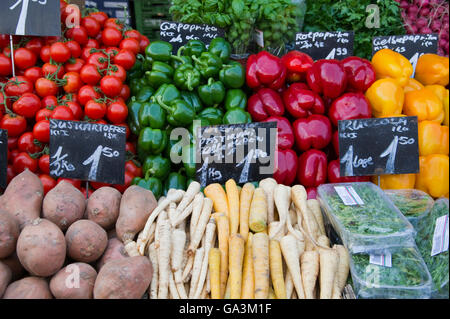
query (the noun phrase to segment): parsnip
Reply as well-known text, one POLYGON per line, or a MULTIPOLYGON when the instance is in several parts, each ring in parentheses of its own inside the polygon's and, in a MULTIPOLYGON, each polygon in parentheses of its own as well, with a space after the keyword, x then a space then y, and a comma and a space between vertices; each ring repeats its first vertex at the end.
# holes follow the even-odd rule
POLYGON ((168 287, 170 278, 170 259, 172 242, 171 241, 171 228, 169 220, 166 219, 161 222, 160 226, 159 235, 160 246, 158 249, 159 254, 158 257, 159 280, 158 299, 167 299, 168 295, 168 287))
POLYGON ((301 273, 300 268, 300 256, 297 245, 295 237, 291 235, 286 235, 281 239, 280 243, 282 252, 294 284, 294 286, 300 299, 304 299, 305 297, 303 286, 301 273))
POLYGON ((342 245, 334 245, 333 248, 338 252, 339 258, 338 268, 336 274, 332 299, 340 299, 343 290, 346 284, 349 271, 349 258, 350 258, 348 250, 342 245))
POLYGON ((257 233, 253 235, 252 244, 252 250, 254 273, 254 281, 255 285, 254 294, 255 299, 267 299, 269 295, 270 276, 269 253, 269 239, 267 235, 263 233, 257 233))
POLYGON ((275 221, 274 212, 274 192, 277 185, 277 183, 275 179, 271 178, 267 178, 262 180, 259 182, 259 187, 261 187, 265 192, 267 200, 267 204, 268 216, 267 222, 270 223, 274 221, 275 221))
POLYGON ((333 249, 329 249, 319 248, 320 263, 320 299, 331 299, 333 295, 333 290, 335 278, 337 272, 339 260, 339 255, 337 251, 333 249))
POLYGON ((319 272, 319 252, 312 250, 314 251, 307 251, 302 254, 301 259, 301 266, 302 278, 305 296, 306 299, 315 299, 314 290, 319 272))

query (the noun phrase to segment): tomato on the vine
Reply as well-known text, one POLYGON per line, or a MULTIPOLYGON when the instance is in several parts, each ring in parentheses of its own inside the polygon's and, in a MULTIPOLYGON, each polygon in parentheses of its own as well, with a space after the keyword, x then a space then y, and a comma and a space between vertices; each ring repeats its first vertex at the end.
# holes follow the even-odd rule
POLYGON ((77 96, 79 104, 82 104, 80 105, 85 106, 87 102, 94 99, 98 99, 100 98, 100 94, 96 91, 94 87, 90 85, 86 85, 82 87, 81 87, 79 91, 77 96))
POLYGON ((48 45, 44 45, 46 46, 43 46, 40 52, 40 58, 44 63, 48 63, 50 60, 50 46, 48 45))
POLYGON ((131 51, 124 49, 123 49, 119 51, 119 52, 114 58, 114 63, 120 65, 126 70, 130 70, 134 65, 136 61, 136 56, 131 51))
POLYGON ((37 160, 33 158, 26 152, 20 152, 15 158, 13 162, 13 165, 14 173, 18 174, 22 173, 25 169, 29 169, 30 171, 34 173, 37 171, 38 165, 37 160))
POLYGON ((22 116, 18 115, 15 115, 5 114, 2 118, 0 122, 0 128, 4 129, 8 131, 8 136, 10 137, 14 137, 19 136, 24 132, 25 132, 27 125, 26 119, 22 116))
POLYGON ((15 159, 18 155, 21 152, 17 149, 13 149, 8 152, 8 163, 13 164, 13 163, 15 159))
POLYGON ((18 145, 18 139, 19 137, 17 136, 15 137, 8 137, 8 143, 7 141, 8 146, 8 150, 17 149, 18 145))
POLYGON ((50 172, 49 164, 50 162, 50 156, 47 154, 45 154, 41 156, 38 161, 38 165, 41 172, 45 174, 49 174, 50 172))
POLYGON ((74 120, 74 115, 70 108, 66 106, 62 105, 58 105, 53 111, 51 117, 51 119, 66 120, 74 120))
POLYGON ((102 41, 105 46, 119 46, 119 45, 123 38, 122 33, 120 30, 116 28, 106 27, 102 32, 102 41))
POLYGON ((135 176, 136 177, 141 177, 142 175, 142 168, 136 165, 136 163, 132 160, 127 160, 125 164, 125 170, 129 172, 135 176))
POLYGON ((63 78, 66 82, 66 83, 63 87, 64 91, 67 93, 74 93, 78 92, 78 91, 83 84, 79 73, 75 72, 69 72, 65 74, 63 78))
POLYGON ((127 75, 126 71, 122 66, 115 64, 114 63, 111 67, 113 68, 107 72, 107 75, 110 75, 118 78, 123 82, 125 82, 127 75))
POLYGON ((136 55, 140 52, 140 43, 137 39, 131 38, 126 38, 121 41, 120 44, 119 48, 122 49, 126 49, 132 52, 136 55))
POLYGON ((20 69, 24 70, 31 67, 35 65, 37 61, 37 57, 35 53, 29 49, 25 48, 20 48, 14 51, 14 61, 16 66, 20 69))
POLYGON ((84 111, 86 116, 91 119, 96 120, 101 119, 105 116, 107 109, 106 105, 104 103, 96 102, 95 100, 91 100, 86 103, 84 111))
POLYGON ((47 96, 41 99, 41 108, 51 107, 53 106, 57 106, 58 104, 58 100, 56 96, 47 96))
POLYGON ((105 22, 103 27, 106 29, 107 28, 112 28, 116 29, 120 31, 122 31, 123 27, 123 23, 122 23, 116 18, 108 18, 105 22))
POLYGON ((12 64, 11 59, 2 53, 0 53, 0 76, 8 76, 12 74, 12 64))
POLYGON ((70 40, 65 43, 66 45, 69 49, 71 53, 71 58, 79 58, 81 55, 81 47, 79 43, 73 40, 70 40))
POLYGON ((18 149, 22 152, 27 152, 30 154, 34 154, 39 152, 42 151, 43 147, 39 142, 35 143, 35 138, 32 132, 26 132, 20 136, 18 140, 18 149))
POLYGON ((150 43, 150 40, 145 35, 141 35, 140 46, 140 53, 143 54, 145 53, 145 50, 150 43))
POLYGON ((35 84, 35 88, 36 92, 39 96, 43 98, 43 97, 51 95, 57 95, 58 91, 58 87, 56 83, 53 81, 43 77, 38 79, 35 84))
POLYGON ((76 58, 74 59, 70 59, 64 66, 66 71, 69 72, 80 72, 85 63, 84 59, 76 58))
POLYGON ((24 76, 34 84, 37 80, 39 78, 43 76, 42 70, 40 67, 36 66, 34 67, 29 68, 24 72, 24 76))
POLYGON ((101 79, 100 83, 100 87, 103 93, 108 97, 112 98, 116 97, 120 94, 122 87, 122 81, 118 78, 114 76, 105 76, 101 79))
POLYGON ((137 40, 138 41, 142 40, 141 39, 141 35, 139 31, 135 30, 128 30, 124 33, 126 39, 127 38, 133 38, 137 40))
POLYGON ((128 100, 131 94, 129 86, 127 84, 123 84, 122 89, 120 93, 120 97, 122 97, 125 101, 128 100))
POLYGON ((71 58, 71 52, 69 48, 65 43, 61 42, 56 42, 50 46, 50 55, 52 60, 59 63, 64 63, 71 58))
POLYGON ((16 96, 18 97, 26 93, 32 93, 33 91, 33 83, 23 76, 17 76, 15 77, 11 77, 6 85, 5 84, 4 91, 7 96, 16 96))
POLYGON ((100 47, 100 46, 99 42, 95 39, 89 38, 87 44, 86 42, 85 48, 92 48, 99 49, 100 47))
POLYGON ((85 27, 89 37, 95 38, 100 31, 101 27, 100 23, 94 18, 91 16, 87 16, 83 18, 82 17, 81 25, 85 27))
POLYGON ((33 38, 26 43, 25 48, 29 49, 30 50, 37 56, 41 55, 40 54, 40 52, 44 45, 44 41, 39 37, 34 37, 36 38, 33 38))
POLYGON ((83 116, 83 111, 81 107, 77 102, 71 101, 64 102, 67 106, 72 112, 75 120, 81 120, 83 116))
POLYGON ((41 101, 39 97, 32 93, 24 93, 18 100, 13 103, 13 111, 19 115, 23 116, 27 118, 31 118, 35 116, 36 112, 41 108, 41 101))
POLYGON ((34 125, 33 130, 33 134, 36 139, 40 142, 44 143, 48 143, 49 142, 50 134, 50 127, 49 120, 41 120, 34 125))
POLYGON ((62 78, 65 73, 65 69, 63 65, 57 65, 49 63, 45 63, 42 67, 42 73, 44 77, 47 76, 51 76, 56 74, 56 76, 58 79, 62 79, 62 78))
POLYGON ((65 34, 67 38, 71 39, 77 42, 82 46, 83 46, 87 43, 88 39, 88 34, 86 28, 82 27, 84 26, 78 26, 80 27, 72 28, 68 29, 65 34))
POLYGON ((58 104, 55 104, 55 106, 42 108, 37 112, 35 117, 35 121, 38 122, 42 120, 49 120, 53 112, 53 108, 58 104))
POLYGON ((104 53, 100 52, 95 52, 90 55, 86 62, 88 64, 92 64, 99 67, 101 69, 105 69, 108 65, 108 58, 104 53))
POLYGON ((92 64, 86 64, 81 68, 80 72, 80 76, 82 81, 87 84, 91 85, 95 85, 101 80, 102 76, 99 72, 97 66, 92 64))
POLYGON ((52 178, 49 174, 40 174, 39 177, 43 186, 44 195, 45 195, 57 185, 56 180, 52 178))
POLYGON ((104 12, 99 11, 97 12, 92 12, 88 15, 94 18, 100 25, 102 27, 105 23, 108 18, 108 15, 104 12))
POLYGON ((106 115, 108 119, 111 123, 116 124, 122 123, 127 119, 128 113, 128 109, 126 105, 123 102, 119 101, 114 101, 109 104, 107 108, 107 112, 106 115))
POLYGON ((93 55, 93 49, 95 48, 84 47, 82 50, 82 52, 80 58, 84 61, 86 62, 89 58, 92 53, 93 55))

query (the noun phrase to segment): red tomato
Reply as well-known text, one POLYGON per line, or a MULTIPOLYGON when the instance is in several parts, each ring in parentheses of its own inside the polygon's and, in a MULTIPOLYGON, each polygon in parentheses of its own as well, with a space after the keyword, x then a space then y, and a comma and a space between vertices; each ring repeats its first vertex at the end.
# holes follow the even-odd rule
POLYGON ((90 51, 94 48, 85 47, 82 49, 81 58, 82 60, 87 61, 92 53, 94 53, 90 51))
POLYGON ((131 173, 129 171, 125 171, 125 177, 124 184, 120 185, 113 185, 113 187, 120 191, 122 193, 124 193, 126 189, 130 186, 132 181, 135 176, 131 173))
POLYGON ((12 165, 8 164, 7 169, 7 183, 8 185, 11 181, 16 175, 14 172, 13 167, 12 165))
POLYGON ((57 184, 58 184, 63 181, 67 182, 71 184, 77 188, 80 189, 81 187, 81 180, 77 180, 64 178, 58 178, 57 180, 57 184))
POLYGON ((30 171, 34 173, 37 171, 38 165, 37 160, 32 158, 28 153, 24 152, 20 152, 15 158, 13 162, 13 169, 15 174, 19 174, 23 172, 25 169, 29 169, 30 171))
POLYGON ((0 47, 1 49, 8 46, 10 44, 10 40, 9 35, 4 34, 0 34, 0 47))
POLYGON ((79 73, 75 72, 69 72, 64 75, 63 79, 67 81, 67 82, 63 87, 64 91, 67 93, 74 93, 78 92, 78 91, 83 84, 79 73))
POLYGON ((8 137, 8 150, 16 149, 18 146, 18 138, 17 136, 15 137, 8 137))
POLYGON ((81 87, 79 91, 78 90, 78 95, 77 97, 80 105, 85 106, 87 102, 94 99, 98 99, 100 98, 100 94, 95 90, 93 86, 89 85, 84 85, 86 86, 81 87))
POLYGON ((100 12, 92 12, 88 15, 94 18, 102 27, 108 18, 108 15, 104 12, 98 11, 100 12))
POLYGON ((49 164, 50 160, 50 158, 48 154, 45 154, 41 156, 38 161, 38 165, 41 172, 45 174, 50 174, 49 164))
POLYGON ((107 96, 111 98, 113 98, 119 95, 121 91, 122 87, 122 81, 118 78, 114 76, 106 76, 101 79, 100 83, 100 87, 103 93, 107 96))
POLYGON ((65 120, 74 120, 74 115, 70 108, 66 106, 62 105, 58 106, 53 110, 51 117, 52 119, 65 120))
POLYGON ((125 163, 125 170, 129 172, 135 176, 136 177, 141 177, 142 175, 142 168, 137 166, 134 161, 130 160, 125 163))
POLYGON ((8 155, 8 163, 13 164, 13 163, 15 159, 18 155, 21 152, 17 149, 15 149, 8 152, 9 157, 8 155))
POLYGON ((105 21, 104 26, 104 28, 113 28, 121 31, 123 28, 123 23, 122 23, 116 18, 109 18, 105 21))
POLYGON ((50 60, 50 47, 49 45, 45 45, 41 50, 40 52, 40 56, 41 60, 45 63, 48 63, 50 60))
POLYGON ((145 50, 150 43, 150 41, 147 36, 142 35, 141 37, 140 44, 140 53, 143 54, 145 53, 145 50))
POLYGON ((71 53, 71 57, 74 58, 79 58, 81 55, 81 47, 79 43, 73 40, 71 40, 65 43, 66 45, 69 49, 71 53))
POLYGON ((35 89, 37 94, 41 97, 43 97, 51 95, 55 96, 58 92, 58 87, 56 83, 46 78, 40 78, 36 81, 35 85, 35 89))
POLYGON ((18 100, 13 103, 13 111, 18 114, 27 118, 31 118, 35 116, 36 112, 41 108, 41 101, 38 96, 32 93, 25 93, 25 94, 21 96, 18 100))
POLYGON ((29 68, 35 65, 37 61, 37 57, 35 53, 32 51, 26 48, 20 48, 14 51, 14 61, 16 66, 20 69, 24 70, 29 68))
POLYGON ((80 105, 76 102, 71 101, 67 101, 66 103, 67 107, 69 107, 73 114, 75 120, 81 120, 83 116, 83 111, 80 105))
POLYGON ((141 35, 139 31, 135 30, 127 30, 125 33, 125 38, 132 38, 137 40, 138 41, 142 40, 141 39, 141 35))
POLYGON ((109 55, 112 60, 113 58, 113 57, 119 53, 119 49, 116 47, 107 47, 105 50, 108 55, 109 55))
POLYGON ((56 65, 49 63, 45 63, 42 67, 42 73, 44 77, 50 75, 55 75, 56 73, 56 77, 61 80, 65 73, 65 69, 63 65, 56 65))
POLYGON ((56 96, 47 96, 41 99, 41 108, 51 107, 53 106, 57 106, 58 104, 58 98, 57 100, 56 96))
POLYGON ((101 27, 100 23, 94 18, 90 16, 89 16, 82 18, 81 25, 86 28, 87 32, 89 37, 95 38, 100 31, 101 27))
POLYGON ((24 76, 34 84, 37 80, 39 78, 43 76, 42 71, 43 70, 39 67, 35 66, 28 69, 24 72, 24 76))
POLYGON ((134 65, 136 61, 136 59, 135 55, 131 51, 124 49, 123 49, 119 51, 119 52, 114 58, 114 63, 122 66, 126 70, 130 70, 134 65))
POLYGON ((49 36, 44 38, 45 45, 49 45, 50 46, 55 43, 60 39, 58 36, 49 36))
POLYGON ((107 125, 108 123, 103 119, 98 120, 94 121, 94 123, 98 124, 107 125))
POLYGON ((105 116, 107 109, 106 105, 102 103, 97 102, 93 100, 91 100, 86 103, 84 111, 86 116, 91 119, 96 120, 101 119, 105 116))
POLYGON ((86 43, 85 47, 89 48, 93 48, 98 49, 100 48, 100 46, 99 42, 95 39, 89 38, 87 43, 86 43))
POLYGON ((125 38, 127 39, 123 39, 120 43, 120 49, 126 49, 132 52, 136 55, 140 52, 140 43, 137 39, 131 38, 125 38))
POLYGON ((122 66, 115 64, 112 65, 112 70, 110 70, 107 74, 118 78, 122 81, 120 82, 125 82, 127 75, 126 71, 125 70, 122 66))
MULTIPOLYGON (((51 115, 52 115, 54 106, 48 108, 46 107, 41 109, 37 112, 35 117, 35 121, 38 122, 42 120, 46 120, 50 119, 51 115)), ((55 106, 57 105, 56 103, 55 106)))
POLYGON ((26 93, 32 93, 33 91, 33 83, 23 76, 18 76, 14 77, 11 77, 8 82, 4 88, 4 90, 7 96, 20 96, 26 93))
POLYGON ((12 64, 11 59, 2 53, 0 53, 0 76, 8 76, 12 74, 12 64))
POLYGON ((18 140, 18 149, 22 152, 27 152, 30 154, 38 153, 38 152, 42 151, 43 147, 42 145, 37 145, 40 143, 35 143, 35 138, 32 132, 26 132, 20 136, 18 140))
POLYGON ((131 152, 129 153, 135 154, 136 152, 136 147, 134 143, 130 142, 126 142, 126 152, 131 152))
POLYGON ((56 180, 46 173, 47 174, 40 174, 39 177, 43 186, 44 195, 48 193, 51 190, 57 185, 56 180))
POLYGON ((7 114, 5 114, 2 118, 0 122, 0 128, 4 129, 8 131, 8 137, 16 137, 21 135, 26 129, 27 124, 25 118, 19 115, 15 116, 7 114))
POLYGON ((107 118, 111 123, 116 124, 122 123, 127 119, 128 113, 128 109, 126 105, 122 102, 115 101, 115 102, 110 103, 108 107, 107 108, 107 112, 106 114, 107 118))
POLYGON ((57 42, 53 44, 52 44, 50 48, 50 55, 52 59, 56 62, 63 63, 70 59, 71 57, 71 52, 69 48, 65 43, 61 42, 57 42))
POLYGON ((81 70, 81 69, 85 63, 85 62, 83 59, 78 58, 74 59, 72 63, 71 64, 70 59, 64 66, 66 71, 69 72, 78 72, 78 74, 81 70))
POLYGON ((131 94, 129 86, 127 84, 123 84, 122 89, 120 94, 120 98, 121 96, 125 101, 128 100, 131 94))
POLYGON ((80 46, 84 46, 87 43, 88 39, 88 34, 86 28, 85 28, 82 26, 75 28, 71 28, 66 31, 66 37, 70 39, 72 39, 80 44, 80 46))
POLYGON ((87 84, 91 85, 95 85, 99 82, 102 77, 102 75, 98 72, 98 68, 96 65, 90 64, 85 64, 82 68, 80 72, 80 76, 82 81, 87 84))
POLYGON ((119 45, 122 40, 122 33, 119 29, 115 28, 107 27, 102 31, 102 41, 104 45, 109 46, 119 46, 119 45))
POLYGON ((33 130, 33 134, 36 139, 40 142, 44 143, 48 143, 49 141, 50 133, 50 129, 49 120, 41 120, 34 125, 33 130))
POLYGON ((86 62, 89 64, 92 64, 99 67, 101 69, 105 69, 108 65, 108 60, 107 56, 103 53, 99 52, 95 52, 90 55, 86 62))
POLYGON ((72 101, 76 103, 78 103, 78 99, 76 94, 74 94, 68 93, 70 94, 65 94, 65 95, 60 98, 62 99, 60 99, 62 103, 63 103, 67 102, 72 101))
POLYGON ((44 40, 43 42, 42 38, 37 37, 32 39, 26 43, 25 48, 26 48, 32 51, 37 56, 41 55, 40 54, 40 52, 44 45, 44 40))

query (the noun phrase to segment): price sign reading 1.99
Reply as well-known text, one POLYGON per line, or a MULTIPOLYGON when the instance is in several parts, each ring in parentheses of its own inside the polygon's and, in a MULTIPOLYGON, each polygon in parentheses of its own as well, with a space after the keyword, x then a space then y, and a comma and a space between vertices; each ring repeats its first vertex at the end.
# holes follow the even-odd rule
POLYGON ((417 117, 392 117, 390 118, 360 119, 339 121, 338 125, 340 164, 340 170, 341 176, 364 176, 375 175, 419 173, 418 130, 418 122, 417 117))

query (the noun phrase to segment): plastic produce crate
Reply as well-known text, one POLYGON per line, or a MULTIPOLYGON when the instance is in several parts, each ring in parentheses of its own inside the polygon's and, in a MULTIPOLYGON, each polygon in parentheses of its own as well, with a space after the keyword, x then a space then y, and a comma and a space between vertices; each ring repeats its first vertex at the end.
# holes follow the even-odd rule
POLYGON ((164 20, 170 20, 170 16, 169 12, 170 6, 170 1, 166 0, 134 0, 134 10, 136 26, 136 29, 151 39, 149 40, 159 39, 160 23, 164 20))

